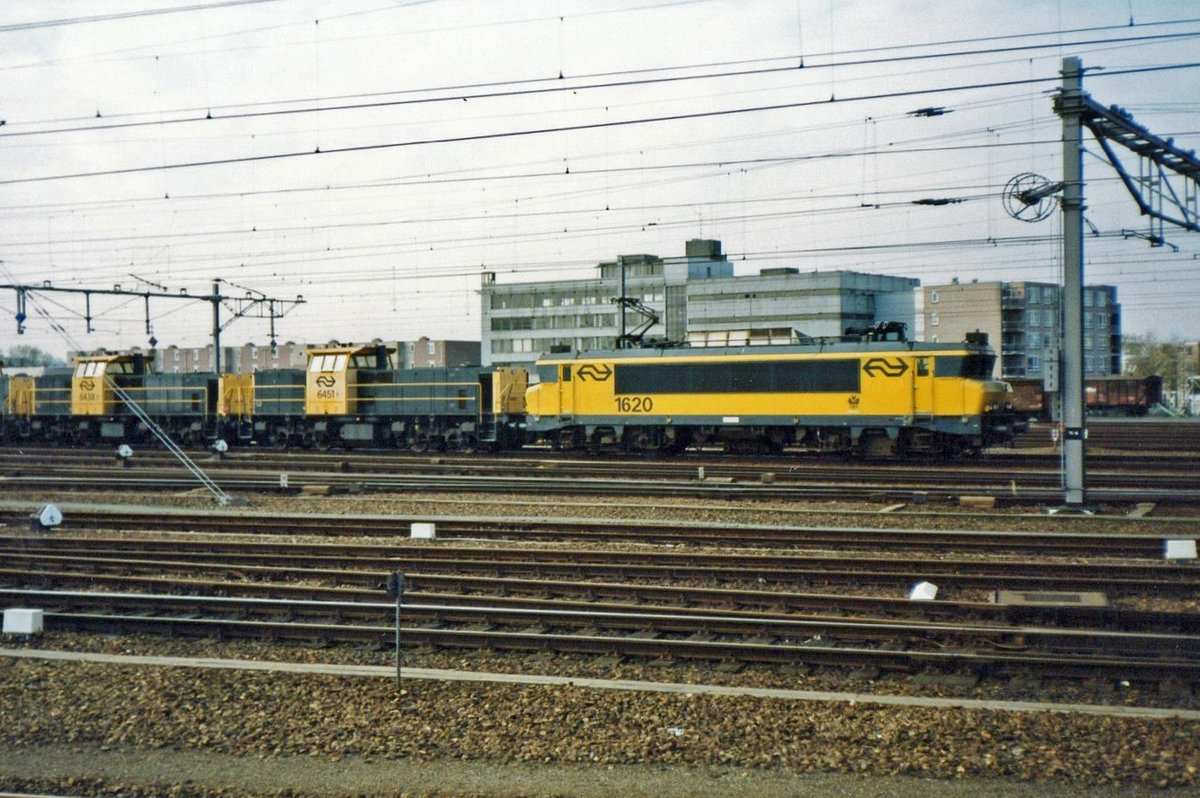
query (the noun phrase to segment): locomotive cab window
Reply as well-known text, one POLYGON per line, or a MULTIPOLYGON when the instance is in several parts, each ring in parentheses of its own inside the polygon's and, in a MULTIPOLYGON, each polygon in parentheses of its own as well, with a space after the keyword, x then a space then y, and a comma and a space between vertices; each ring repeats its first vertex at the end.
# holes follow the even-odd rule
POLYGON ((935 359, 935 366, 934 377, 959 377, 977 379, 990 379, 993 372, 996 359, 994 355, 973 354, 965 356, 940 356, 935 359))
POLYGON ((930 371, 929 366, 929 358, 923 357, 917 359, 917 376, 929 376, 930 371))
POLYGON ((346 354, 326 354, 324 355, 314 355, 311 360, 309 370, 313 372, 334 371, 344 371, 346 362, 346 354))
POLYGON ((74 377, 95 377, 104 375, 104 361, 89 361, 77 364, 74 377))
POLYGON ((561 378, 563 382, 569 382, 571 379, 571 365, 567 365, 562 367, 562 376, 561 378))

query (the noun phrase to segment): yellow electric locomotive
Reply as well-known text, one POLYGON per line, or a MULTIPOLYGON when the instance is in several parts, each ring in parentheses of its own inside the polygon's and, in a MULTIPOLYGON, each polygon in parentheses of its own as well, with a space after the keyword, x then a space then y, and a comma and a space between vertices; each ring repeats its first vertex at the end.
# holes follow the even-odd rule
POLYGON ((976 333, 960 344, 927 343, 904 340, 902 325, 887 324, 831 340, 776 346, 628 349, 542 357, 535 366, 539 381, 527 392, 527 431, 561 449, 618 447, 630 451, 669 453, 690 446, 720 445, 734 451, 779 451, 786 447, 877 455, 925 452, 951 454, 973 451, 1008 439, 1011 416, 1008 384, 992 379, 996 355, 987 345, 987 334, 976 333))

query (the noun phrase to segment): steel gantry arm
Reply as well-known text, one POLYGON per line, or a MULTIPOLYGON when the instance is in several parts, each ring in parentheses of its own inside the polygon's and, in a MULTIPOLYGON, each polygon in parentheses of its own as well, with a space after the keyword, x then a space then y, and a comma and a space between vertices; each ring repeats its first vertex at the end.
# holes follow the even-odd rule
MULTIPOLYGON (((1200 232, 1200 207, 1197 199, 1200 186, 1200 161, 1193 150, 1186 151, 1176 146, 1171 138, 1163 139, 1135 122, 1129 112, 1116 105, 1105 107, 1085 93, 1076 98, 1079 105, 1080 122, 1091 131, 1142 213, 1151 219, 1149 241, 1154 247, 1164 244, 1164 222, 1195 232, 1200 232), (1138 156, 1139 163, 1136 177, 1126 169, 1114 148, 1114 143, 1138 156)), ((1063 94, 1056 97, 1056 112, 1063 114, 1062 103, 1068 99, 1063 94)))

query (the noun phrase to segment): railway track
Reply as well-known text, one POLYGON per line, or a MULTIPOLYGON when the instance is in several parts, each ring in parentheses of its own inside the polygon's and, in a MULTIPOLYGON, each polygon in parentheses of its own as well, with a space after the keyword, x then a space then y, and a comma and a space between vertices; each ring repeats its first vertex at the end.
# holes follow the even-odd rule
POLYGON ((242 552, 211 553, 205 543, 189 544, 176 540, 172 551, 150 556, 116 547, 75 554, 50 554, 7 546, 4 552, 7 567, 31 568, 35 564, 84 570, 150 574, 237 573, 255 578, 281 581, 310 580, 327 584, 377 587, 393 571, 542 578, 583 578, 599 581, 642 580, 659 585, 685 580, 701 580, 713 583, 747 581, 773 585, 882 585, 903 594, 916 581, 930 581, 957 590, 1098 591, 1116 595, 1141 595, 1150 584, 1157 596, 1191 597, 1200 594, 1200 569, 1146 561, 1109 562, 996 559, 832 553, 747 554, 645 551, 598 551, 593 549, 468 546, 413 547, 353 555, 343 550, 293 551, 275 555, 251 545, 242 552))
MULTIPOLYGON (((433 455, 391 451, 347 451, 334 453, 304 450, 239 449, 221 457, 199 452, 193 454, 204 467, 215 472, 258 471, 272 474, 317 472, 368 475, 444 474, 488 476, 537 475, 560 472, 582 477, 607 477, 625 475, 629 469, 651 469, 665 479, 696 479, 702 467, 707 477, 757 482, 765 472, 778 478, 820 476, 831 471, 839 478, 850 474, 877 481, 950 472, 978 474, 980 479, 1003 471, 992 479, 1004 481, 1028 475, 1053 474, 1060 466, 1060 456, 1043 445, 1037 452, 1030 448, 994 450, 981 458, 950 462, 936 459, 915 459, 903 462, 789 454, 752 457, 693 452, 666 458, 626 457, 611 455, 568 457, 547 451, 482 455, 445 454, 433 455)), ((0 448, 0 473, 109 470, 118 462, 112 449, 0 448)), ((1096 471, 1119 470, 1149 473, 1190 470, 1200 463, 1200 447, 1189 449, 1186 436, 1175 451, 1089 453, 1089 463, 1096 471)), ((129 463, 138 467, 162 467, 175 465, 174 457, 159 448, 140 449, 129 463)))
MULTIPOLYGON (((1165 547, 1155 519, 1144 520, 1145 533, 1089 531, 959 530, 836 526, 808 526, 707 522, 702 525, 687 521, 528 517, 443 517, 429 514, 335 515, 248 511, 230 512, 128 507, 110 508, 65 505, 65 522, 54 534, 25 538, 0 538, 0 546, 15 546, 52 554, 73 546, 91 550, 96 545, 91 539, 70 537, 69 530, 134 530, 225 535, 402 538, 410 536, 412 523, 433 522, 441 541, 610 544, 821 549, 840 551, 977 551, 1006 554, 1160 558, 1165 547)), ((0 523, 13 530, 28 528, 28 509, 0 506, 0 523)), ((183 544, 174 538, 168 541, 140 540, 128 544, 147 554, 176 551, 183 544)), ((361 551, 386 555, 392 550, 375 544, 356 548, 339 540, 332 556, 347 557, 361 551)), ((293 548, 289 543, 258 543, 262 556, 285 554, 293 548)), ((209 542, 203 545, 213 554, 249 544, 209 542)), ((112 540, 109 545, 122 547, 123 541, 112 540)))
MULTIPOLYGON (((1130 419, 1088 418, 1087 423, 1087 445, 1089 450, 1118 451, 1124 453, 1159 453, 1163 454, 1200 452, 1200 419, 1164 419, 1152 418, 1130 419)), ((1055 446, 1051 435, 1055 425, 1044 422, 1034 422, 1026 433, 1018 435, 1014 441, 1014 448, 1022 450, 1055 446)))
MULTIPOLYGON (((1073 605, 1071 592, 1088 591, 1112 597, 1200 597, 1200 569, 1161 561, 1163 540, 1155 534, 927 531, 598 520, 548 519, 439 519, 437 545, 349 542, 347 536, 404 537, 413 518, 390 516, 283 515, 278 513, 71 508, 67 514, 73 529, 120 529, 121 537, 25 534, 0 536, 0 598, 10 603, 44 602, 55 628, 383 644, 394 632, 383 587, 388 573, 404 571, 411 589, 403 634, 408 644, 438 648, 483 647, 517 651, 544 650, 626 656, 867 667, 910 672, 923 669, 1010 673, 1024 669, 1072 676, 1124 674, 1124 678, 1190 678, 1200 662, 1196 614, 1073 605), (974 597, 1001 590, 1059 596, 1056 607, 988 605, 974 597), (943 600, 913 603, 902 598, 916 580, 938 583, 943 600), (285 538, 316 535, 329 542, 303 543, 285 538)), ((1 518, 22 529, 24 514, 9 509, 1 518)))
MULTIPOLYGON (((751 609, 772 614, 871 617, 890 619, 937 619, 992 624, 1073 625, 1096 629, 1151 631, 1172 630, 1188 634, 1200 634, 1200 612, 1143 610, 1098 603, 1074 603, 1070 594, 1043 598, 1047 603, 1006 603, 954 600, 918 602, 892 596, 788 591, 776 589, 647 584, 641 583, 407 572, 406 595, 410 601, 524 607, 552 607, 561 601, 600 603, 641 610, 648 607, 695 613, 751 609)), ((326 585, 310 579, 301 584, 280 579, 251 581, 220 578, 220 574, 207 575, 199 571, 179 577, 121 572, 99 573, 89 561, 82 570, 56 569, 61 563, 40 562, 28 568, 19 565, 0 570, 0 579, 14 591, 9 598, 19 599, 21 590, 77 591, 102 589, 106 593, 150 593, 168 591, 176 595, 285 599, 369 603, 388 600, 379 586, 326 585)), ((376 580, 383 585, 387 574, 379 573, 376 580)))
POLYGON ((775 593, 779 586, 816 585, 846 588, 870 584, 902 593, 915 578, 930 579, 953 590, 1005 587, 1025 591, 1107 590, 1110 594, 1200 596, 1200 570, 1152 563, 1043 563, 920 558, 520 549, 479 546, 398 547, 242 543, 216 546, 205 541, 57 540, 5 539, 2 599, 11 603, 48 603, 50 622, 77 629, 380 643, 394 630, 378 617, 391 607, 380 589, 389 572, 406 572, 415 604, 404 639, 433 647, 483 647, 646 656, 867 666, 902 670, 967 667, 990 672, 1021 667, 1078 675, 1115 671, 1154 679, 1169 672, 1186 679, 1200 664, 1196 613, 1129 612, 1097 607, 999 607, 967 602, 929 604, 830 594, 775 593), (754 582, 758 589, 690 586, 754 582), (163 591, 204 595, 164 596, 163 591))
MULTIPOLYGON (((246 448, 222 458, 201 459, 201 464, 227 493, 289 493, 306 490, 344 492, 398 492, 416 490, 452 492, 553 493, 576 495, 637 495, 773 499, 862 499, 951 501, 964 494, 990 496, 1001 502, 1047 503, 1061 500, 1060 460, 1053 451, 1025 454, 1013 450, 995 453, 979 461, 929 462, 848 461, 837 457, 728 457, 699 452, 668 459, 556 456, 549 452, 529 452, 499 456, 457 455, 420 456, 396 452, 338 452, 282 451, 246 448)), ((193 478, 164 452, 148 447, 134 456, 132 468, 116 468, 113 451, 0 447, 0 484, 14 490, 62 490, 68 487, 97 490, 182 491, 196 486, 193 478)), ((1174 452, 1095 454, 1088 458, 1088 491, 1092 502, 1200 502, 1200 489, 1194 477, 1200 446, 1189 448, 1187 430, 1200 430, 1200 423, 1146 424, 1096 424, 1097 431, 1130 430, 1144 433, 1161 428, 1175 431, 1178 446, 1174 452)))
MULTIPOLYGON (((228 470, 213 475, 224 491, 242 494, 295 493, 307 490, 393 493, 417 490, 448 493, 479 492, 530 494, 704 497, 723 499, 815 499, 952 501, 965 494, 992 497, 998 501, 1042 504, 1061 501, 1061 475, 1051 471, 1034 472, 944 467, 937 469, 873 472, 860 466, 837 469, 830 467, 801 470, 742 472, 738 477, 720 477, 698 466, 673 475, 658 464, 639 461, 603 476, 584 476, 572 468, 540 466, 535 473, 508 476, 454 473, 440 468, 408 474, 373 474, 364 472, 228 470)), ((197 488, 197 482, 179 467, 119 469, 108 467, 89 469, 28 466, 0 475, 0 485, 11 491, 97 490, 177 492, 197 488)), ((1140 473, 1089 471, 1089 499, 1110 503, 1150 501, 1167 504, 1200 503, 1194 471, 1140 473)))
MULTIPOLYGON (((700 612, 561 602, 533 607, 497 603, 459 603, 451 596, 452 603, 405 602, 400 636, 406 644, 442 648, 487 648, 522 651, 554 651, 614 656, 694 659, 818 666, 869 667, 901 671, 966 669, 995 675, 1034 670, 1059 676, 1093 677, 1106 673, 1127 678, 1200 680, 1200 636, 1189 634, 889 620, 872 618, 790 617, 747 611, 700 612)), ((355 602, 50 591, 1 591, 0 596, 23 603, 47 605, 46 619, 53 627, 102 632, 170 634, 174 636, 245 637, 312 642, 350 642, 386 647, 397 631, 388 619, 395 605, 388 602, 355 602)))

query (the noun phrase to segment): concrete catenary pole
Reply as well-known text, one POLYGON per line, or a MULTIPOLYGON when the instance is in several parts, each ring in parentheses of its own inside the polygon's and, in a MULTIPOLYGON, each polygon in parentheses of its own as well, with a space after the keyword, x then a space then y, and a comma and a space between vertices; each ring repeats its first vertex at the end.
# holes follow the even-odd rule
POLYGON ((1082 509, 1086 503, 1084 454, 1086 431, 1084 420, 1083 323, 1083 172, 1082 115, 1084 110, 1081 60, 1076 57, 1063 58, 1061 105, 1063 148, 1063 266, 1064 280, 1062 312, 1062 401, 1064 472, 1064 503, 1069 508, 1082 509))

